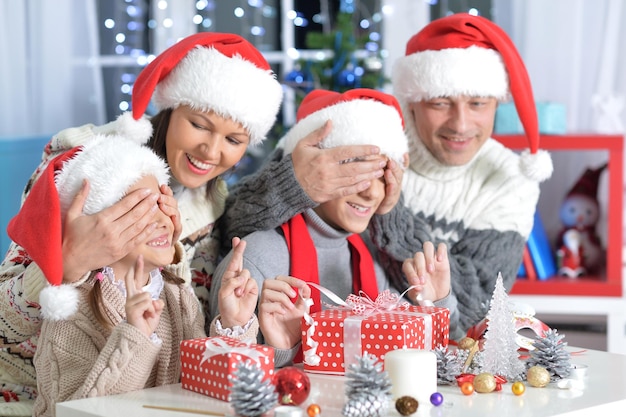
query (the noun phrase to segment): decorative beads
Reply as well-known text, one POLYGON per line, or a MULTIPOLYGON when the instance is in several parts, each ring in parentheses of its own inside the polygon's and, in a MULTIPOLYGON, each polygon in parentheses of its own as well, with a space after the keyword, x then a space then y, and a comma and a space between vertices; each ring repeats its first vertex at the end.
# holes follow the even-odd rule
POLYGON ((472 395, 474 391, 474 387, 472 383, 468 381, 462 383, 460 388, 462 393, 465 395, 472 395))
POLYGON ((525 386, 522 382, 518 381, 514 383, 513 382, 511 389, 514 395, 515 394, 517 396, 522 395, 525 391, 525 386))
POLYGON ((444 399, 442 394, 438 392, 434 392, 430 397, 430 402, 435 406, 439 406, 443 403, 443 399, 444 399))

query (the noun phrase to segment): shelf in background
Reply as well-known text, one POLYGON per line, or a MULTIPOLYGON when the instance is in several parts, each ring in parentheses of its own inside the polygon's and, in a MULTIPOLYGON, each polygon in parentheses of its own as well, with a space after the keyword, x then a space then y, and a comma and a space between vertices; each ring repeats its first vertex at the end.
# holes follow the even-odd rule
MULTIPOLYGON (((622 214, 624 181, 623 176, 623 136, 619 135, 584 134, 571 134, 567 135, 540 135, 540 148, 550 151, 578 151, 593 150, 608 151, 608 193, 607 222, 608 226, 606 252, 606 275, 598 278, 590 277, 582 277, 574 279, 562 277, 555 277, 544 280, 531 281, 523 279, 517 279, 510 294, 523 295, 591 296, 622 297, 623 292, 622 283, 622 214)), ((496 135, 494 138, 511 149, 519 150, 528 148, 527 138, 523 135, 496 135)))
POLYGON ((620 281, 613 280, 609 281, 596 277, 588 277, 570 278, 557 276, 542 280, 531 281, 523 278, 517 278, 510 294, 519 295, 531 295, 584 296, 602 296, 621 297, 622 293, 621 276, 620 274, 620 281))

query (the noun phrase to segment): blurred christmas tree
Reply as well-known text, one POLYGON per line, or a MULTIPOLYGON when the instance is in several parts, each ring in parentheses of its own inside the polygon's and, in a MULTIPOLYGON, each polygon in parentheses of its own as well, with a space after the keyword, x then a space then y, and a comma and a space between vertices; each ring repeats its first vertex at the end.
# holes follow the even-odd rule
POLYGON ((372 41, 371 34, 360 34, 356 31, 359 26, 355 24, 353 13, 341 11, 336 15, 332 30, 328 33, 318 32, 309 32, 306 36, 306 46, 310 49, 329 51, 322 59, 302 59, 297 61, 293 71, 286 75, 285 83, 296 90, 298 103, 304 95, 313 89, 320 88, 341 92, 354 88, 370 88, 377 89, 382 88, 386 80, 383 70, 383 61, 377 42, 372 41))

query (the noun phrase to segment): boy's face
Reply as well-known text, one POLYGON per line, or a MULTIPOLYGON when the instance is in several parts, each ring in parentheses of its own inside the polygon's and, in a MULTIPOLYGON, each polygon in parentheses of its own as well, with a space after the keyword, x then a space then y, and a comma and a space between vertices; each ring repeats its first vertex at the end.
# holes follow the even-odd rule
MULTIPOLYGON (((138 245, 125 257, 115 264, 122 264, 126 267, 134 266, 139 255, 143 255, 144 261, 144 270, 146 273, 154 269, 168 265, 173 261, 175 250, 173 241, 174 226, 170 217, 165 214, 158 208, 153 215, 152 222, 156 222, 157 226, 148 238, 142 243, 138 245)), ((135 190, 142 188, 150 189, 152 193, 161 193, 157 179, 151 175, 142 178, 138 181, 128 190, 127 194, 135 190)))
POLYGON ((314 210, 326 223, 339 230, 343 230, 353 233, 360 233, 366 230, 370 220, 375 213, 385 197, 385 184, 383 178, 373 180, 369 188, 359 193, 348 196, 335 199, 319 205, 314 210))

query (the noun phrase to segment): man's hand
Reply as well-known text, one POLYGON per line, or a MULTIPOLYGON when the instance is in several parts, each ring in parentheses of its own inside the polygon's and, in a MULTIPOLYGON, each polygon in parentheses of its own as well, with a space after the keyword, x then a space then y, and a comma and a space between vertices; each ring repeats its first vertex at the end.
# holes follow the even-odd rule
POLYGON ((323 127, 314 131, 299 141, 292 153, 292 158, 296 180, 311 199, 320 204, 338 198, 358 193, 368 188, 372 181, 385 175, 383 169, 387 164, 386 158, 380 155, 380 150, 377 146, 363 145, 340 146, 328 149, 320 149, 318 145, 330 132, 332 128, 332 122, 328 120, 323 127))
POLYGON ((408 154, 404 154, 404 166, 400 166, 395 160, 390 159, 384 171, 385 187, 385 197, 376 212, 378 214, 386 214, 390 212, 397 203, 399 201, 402 189, 402 179, 404 170, 408 165, 408 154))

